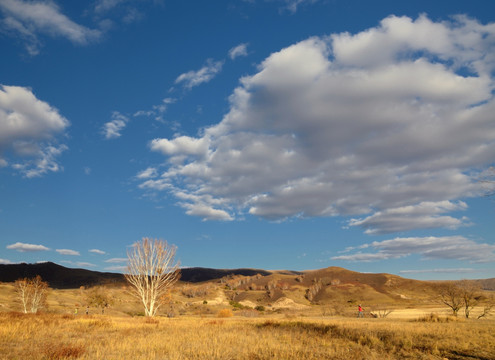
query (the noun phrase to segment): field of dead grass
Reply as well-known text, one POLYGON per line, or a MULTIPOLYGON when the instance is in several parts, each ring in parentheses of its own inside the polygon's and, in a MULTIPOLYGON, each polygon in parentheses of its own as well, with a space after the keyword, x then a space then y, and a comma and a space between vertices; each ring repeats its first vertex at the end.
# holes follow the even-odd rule
POLYGON ((425 317, 421 320, 389 319, 354 319, 337 318, 329 319, 307 318, 278 319, 265 317, 253 319, 234 317, 222 319, 213 317, 205 318, 194 317, 164 318, 123 317, 101 315, 25 314, 6 312, 0 314, 0 359, 211 359, 440 359, 495 359, 495 320, 458 320, 437 316, 425 317))

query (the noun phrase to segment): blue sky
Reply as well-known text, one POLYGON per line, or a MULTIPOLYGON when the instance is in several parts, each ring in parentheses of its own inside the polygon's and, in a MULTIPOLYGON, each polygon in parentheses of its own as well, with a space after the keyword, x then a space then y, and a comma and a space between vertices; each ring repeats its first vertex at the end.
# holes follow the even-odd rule
POLYGON ((143 237, 161 238, 178 246, 177 256, 183 266, 301 270, 337 266, 363 272, 385 272, 418 279, 486 278, 495 276, 494 199, 483 195, 493 190, 493 168, 495 161, 495 2, 485 1, 228 0, 208 1, 131 0, 51 1, 0 0, 0 263, 52 261, 63 265, 102 271, 122 271, 128 247, 143 237))

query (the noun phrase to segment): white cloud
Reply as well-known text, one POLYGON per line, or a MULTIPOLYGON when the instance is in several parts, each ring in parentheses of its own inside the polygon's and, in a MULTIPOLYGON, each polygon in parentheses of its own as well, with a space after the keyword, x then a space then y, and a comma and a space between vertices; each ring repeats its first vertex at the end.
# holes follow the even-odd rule
POLYGON ((57 252, 62 255, 78 256, 81 254, 77 251, 68 249, 56 249, 56 253, 57 252))
POLYGON ((160 152, 165 155, 173 155, 177 154, 184 155, 198 155, 196 156, 206 155, 208 148, 208 144, 207 140, 203 138, 199 139, 194 138, 186 136, 179 136, 172 140, 162 139, 155 139, 151 141, 150 146, 151 150, 155 151, 160 152))
POLYGON ((230 110, 218 124, 201 130, 199 137, 182 137, 152 140, 151 149, 162 152, 168 159, 168 167, 157 180, 143 182, 139 187, 151 190, 167 190, 176 195, 188 213, 209 218, 210 212, 195 209, 215 209, 232 218, 248 213, 270 219, 282 219, 295 216, 354 216, 351 225, 361 226, 370 233, 392 232, 427 227, 455 228, 468 223, 467 219, 457 218, 452 213, 466 208, 458 199, 479 195, 483 188, 476 179, 480 171, 495 159, 495 131, 493 117, 495 111, 493 71, 495 67, 494 46, 495 24, 486 25, 461 17, 452 22, 435 23, 423 16, 415 20, 404 17, 387 17, 375 28, 353 35, 343 33, 321 38, 316 37, 300 42, 271 55, 261 63, 256 74, 242 78, 239 86, 230 97, 230 110), (433 30, 433 38, 425 36, 433 30))
POLYGON ((153 106, 154 113, 158 112, 159 114, 163 114, 167 109, 169 105, 174 103, 178 100, 175 98, 167 97, 162 100, 161 104, 153 106))
POLYGON ((0 257, 0 264, 8 265, 9 264, 13 264, 13 262, 9 261, 11 260, 5 259, 1 259, 0 257))
POLYGON ((122 273, 127 271, 127 266, 111 266, 109 267, 105 267, 104 270, 109 271, 113 271, 122 272, 122 273))
POLYGON ((119 5, 125 2, 127 0, 98 0, 95 2, 94 11, 97 13, 103 13, 112 10, 119 5))
POLYGON ((238 57, 243 57, 248 55, 247 48, 248 44, 246 43, 242 43, 230 49, 228 53, 229 57, 233 60, 238 57))
POLYGON ((412 205, 396 208, 392 208, 377 212, 363 219, 352 219, 348 222, 350 226, 358 226, 367 229, 364 233, 371 234, 378 234, 391 233, 401 231, 418 229, 437 228, 441 227, 451 229, 456 229, 461 226, 465 225, 469 225, 467 217, 459 219, 449 216, 442 216, 438 215, 446 212, 463 210, 467 209, 467 204, 461 201, 455 203, 448 201, 442 201, 438 202, 422 202, 416 205, 412 205))
POLYGON ((404 274, 408 274, 429 273, 474 273, 479 271, 472 268, 438 268, 436 269, 432 269, 410 270, 403 270, 399 271, 399 273, 404 274))
POLYGON ((96 40, 100 37, 101 33, 99 30, 91 29, 76 23, 63 14, 58 6, 52 1, 33 1, 11 0, 2 0, 0 3, 0 9, 4 16, 1 20, 0 25, 3 29, 16 34, 22 38, 26 43, 26 48, 31 55, 38 55, 41 44, 39 36, 44 35, 55 37, 63 37, 76 44, 84 45, 96 40))
POLYGON ((169 123, 174 130, 175 126, 173 122, 171 123, 164 120, 163 117, 164 113, 168 110, 169 105, 176 103, 178 98, 168 97, 162 100, 162 102, 157 105, 153 105, 150 110, 142 110, 136 111, 133 115, 134 117, 143 116, 148 117, 152 117, 156 121, 163 123, 169 123))
POLYGON ((214 61, 210 59, 207 60, 207 64, 200 69, 196 71, 189 71, 178 76, 175 81, 176 84, 182 84, 186 89, 190 89, 201 84, 208 82, 214 78, 221 70, 223 65, 223 61, 214 61))
POLYGON ((414 254, 418 254, 425 259, 450 259, 461 260, 480 263, 485 262, 492 262, 495 257, 495 245, 483 243, 478 243, 461 236, 455 236, 435 237, 419 237, 397 238, 381 241, 376 241, 361 247, 374 249, 377 252, 363 252, 359 251, 353 254, 336 256, 331 258, 333 260, 356 261, 370 261, 401 258, 414 254))
POLYGON ((126 258, 112 258, 104 261, 107 263, 120 263, 127 262, 128 259, 126 258))
POLYGON ((15 250, 21 252, 29 252, 46 251, 50 250, 50 249, 42 245, 31 244, 25 243, 17 242, 15 243, 7 246, 6 248, 11 250, 15 250))
MULTIPOLYGON (((4 153, 12 153, 17 159, 23 161, 12 164, 14 168, 20 171, 27 177, 39 176, 49 171, 56 172, 61 169, 56 160, 61 153, 67 149, 66 145, 56 145, 56 136, 62 134, 69 125, 69 121, 59 114, 57 110, 46 103, 36 98, 30 89, 16 86, 6 86, 2 85, 0 89, 0 157, 4 153)), ((7 160, 3 159, 2 164, 8 166, 7 160)))
POLYGON ((96 267, 96 265, 88 262, 77 262, 75 263, 77 266, 84 267, 96 267))
MULTIPOLYGON (((144 13, 138 9, 136 5, 137 1, 129 0, 96 0, 94 7, 94 12, 97 18, 104 16, 112 15, 117 17, 121 19, 123 23, 127 24, 142 20, 144 17, 144 13)), ((113 24, 107 17, 106 22, 110 21, 113 24)))
POLYGON ((98 254, 102 255, 106 254, 106 252, 98 249, 91 249, 88 251, 96 254, 98 254))
POLYGON ((42 176, 48 172, 58 172, 62 170, 62 167, 58 164, 57 159, 64 151, 69 148, 65 145, 61 145, 57 147, 49 145, 42 149, 37 149, 37 152, 29 155, 38 155, 35 159, 22 162, 24 163, 16 163, 12 165, 13 168, 23 173, 25 177, 30 178, 42 176))
POLYGON ((139 179, 147 179, 156 177, 158 174, 157 169, 152 167, 150 167, 146 169, 137 174, 136 177, 139 179))
POLYGON ((103 129, 102 127, 102 132, 106 139, 114 139, 120 137, 123 130, 127 125, 129 121, 128 117, 122 114, 117 111, 114 111, 111 116, 112 120, 104 124, 103 129))
POLYGON ((233 220, 232 216, 226 211, 220 209, 216 209, 209 205, 200 203, 196 203, 192 204, 188 203, 184 203, 183 206, 187 209, 186 214, 200 217, 206 220, 233 220))

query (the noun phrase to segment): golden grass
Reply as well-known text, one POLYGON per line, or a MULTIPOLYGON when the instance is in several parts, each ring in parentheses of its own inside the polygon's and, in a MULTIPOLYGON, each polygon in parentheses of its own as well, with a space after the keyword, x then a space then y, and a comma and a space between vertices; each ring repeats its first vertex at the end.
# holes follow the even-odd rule
POLYGON ((248 319, 236 317, 219 319, 190 317, 168 318, 117 317, 103 316, 40 314, 0 313, 0 359, 223 359, 442 359, 495 359, 495 322, 491 320, 478 321, 472 320, 442 322, 378 319, 300 319, 287 320, 269 318, 248 319))

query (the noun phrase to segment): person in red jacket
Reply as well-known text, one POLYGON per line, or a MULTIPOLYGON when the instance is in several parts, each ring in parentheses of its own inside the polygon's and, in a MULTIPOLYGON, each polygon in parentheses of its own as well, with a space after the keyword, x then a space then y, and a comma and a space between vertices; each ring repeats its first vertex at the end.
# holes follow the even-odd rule
POLYGON ((364 309, 360 306, 362 305, 358 305, 358 318, 360 317, 364 317, 363 310, 364 309))

